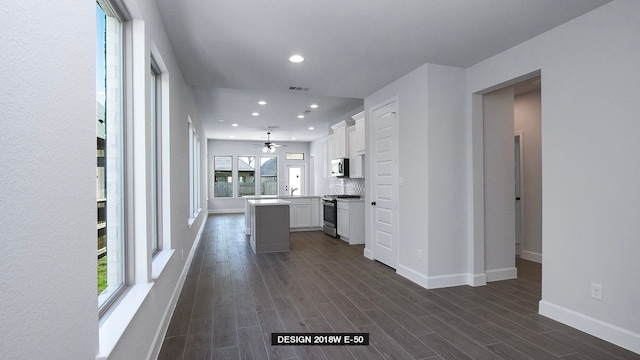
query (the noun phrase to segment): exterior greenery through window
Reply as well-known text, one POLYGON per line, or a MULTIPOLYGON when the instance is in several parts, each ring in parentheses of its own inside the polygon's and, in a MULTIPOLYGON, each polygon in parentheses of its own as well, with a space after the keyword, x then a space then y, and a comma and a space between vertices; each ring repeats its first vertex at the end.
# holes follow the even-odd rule
POLYGON ((123 84, 122 51, 123 43, 122 24, 112 7, 105 1, 101 0, 96 3, 96 38, 97 42, 96 55, 96 107, 97 165, 96 182, 97 216, 98 306, 101 314, 120 292, 124 287, 126 250, 124 231, 124 158, 124 137, 123 84))
POLYGON ((260 177, 260 195, 278 195, 278 178, 277 171, 278 173, 277 157, 261 156, 260 177))
POLYGON ((238 197, 246 196, 255 195, 255 156, 238 156, 238 197))
POLYGON ((225 197, 233 197, 233 158, 232 156, 214 156, 214 197, 218 198, 225 197))

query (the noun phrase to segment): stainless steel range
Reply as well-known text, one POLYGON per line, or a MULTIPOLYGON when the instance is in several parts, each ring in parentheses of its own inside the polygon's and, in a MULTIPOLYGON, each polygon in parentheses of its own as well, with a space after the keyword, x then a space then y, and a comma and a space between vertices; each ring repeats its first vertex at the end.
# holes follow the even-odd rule
POLYGON ((323 207, 323 232, 333 237, 338 237, 337 230, 337 198, 360 198, 360 195, 325 195, 322 197, 323 207))

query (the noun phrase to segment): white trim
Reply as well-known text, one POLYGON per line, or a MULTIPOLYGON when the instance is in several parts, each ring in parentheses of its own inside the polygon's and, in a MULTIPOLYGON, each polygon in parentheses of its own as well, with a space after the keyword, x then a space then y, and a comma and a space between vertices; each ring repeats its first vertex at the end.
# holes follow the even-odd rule
POLYGON ((125 295, 123 295, 121 301, 113 307, 113 311, 99 328, 99 350, 95 360, 106 360, 109 356, 124 333, 154 285, 154 283, 142 284, 131 286, 125 295))
POLYGON ((521 253, 521 257, 522 259, 531 261, 536 262, 541 264, 542 262, 542 255, 543 254, 529 251, 522 251, 521 253))
POLYGON ((484 274, 467 274, 467 285, 475 287, 479 286, 483 286, 487 284, 487 278, 486 274, 482 273, 484 274))
POLYGON ((373 260, 373 254, 371 250, 371 249, 365 247, 363 252, 363 256, 368 259, 373 260))
POLYGON ((168 304, 162 317, 162 320, 159 327, 156 332, 154 340, 150 348, 146 359, 157 359, 173 314, 177 305, 178 300, 196 250, 201 240, 201 236, 206 223, 206 219, 202 223, 187 259, 184 264, 183 269, 174 289, 168 304))
POLYGON ((585 315, 552 303, 542 300, 539 303, 539 314, 557 321, 612 343, 636 353, 640 354, 640 333, 636 333, 612 324, 585 315))
POLYGON ((406 278, 427 289, 431 289, 451 287, 463 285, 469 285, 470 274, 464 273, 460 274, 456 274, 436 276, 427 276, 403 265, 398 265, 396 272, 397 274, 406 278))
POLYGON ((152 280, 157 280, 168 263, 173 255, 175 251, 174 249, 163 249, 156 254, 152 261, 152 280))
POLYGON ((517 270, 514 266, 510 268, 506 268, 490 270, 485 271, 486 277, 487 282, 504 280, 517 278, 517 270))

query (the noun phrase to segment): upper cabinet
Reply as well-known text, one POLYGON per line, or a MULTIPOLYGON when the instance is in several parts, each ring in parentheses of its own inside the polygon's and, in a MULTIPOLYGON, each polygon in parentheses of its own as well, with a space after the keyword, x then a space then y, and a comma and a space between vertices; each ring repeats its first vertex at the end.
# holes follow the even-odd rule
MULTIPOLYGON (((359 113, 352 116, 352 119, 355 120, 353 140, 353 143, 348 143, 355 153, 360 154, 364 154, 365 150, 365 122, 364 111, 359 113)), ((351 141, 351 139, 348 140, 351 141)))
POLYGON ((332 126, 333 132, 332 138, 333 140, 333 155, 332 159, 343 158, 349 158, 348 150, 347 137, 347 132, 346 130, 347 124, 345 120, 344 120, 332 126))

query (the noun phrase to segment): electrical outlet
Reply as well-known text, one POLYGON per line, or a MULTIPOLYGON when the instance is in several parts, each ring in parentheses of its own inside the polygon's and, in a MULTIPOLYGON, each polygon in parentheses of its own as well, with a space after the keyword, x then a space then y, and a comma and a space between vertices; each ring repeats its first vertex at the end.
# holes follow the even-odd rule
POLYGON ((591 298, 602 301, 602 288, 601 284, 592 283, 591 286, 591 298))
POLYGON ((419 250, 417 252, 417 259, 418 261, 422 261, 422 252, 423 251, 419 250))

